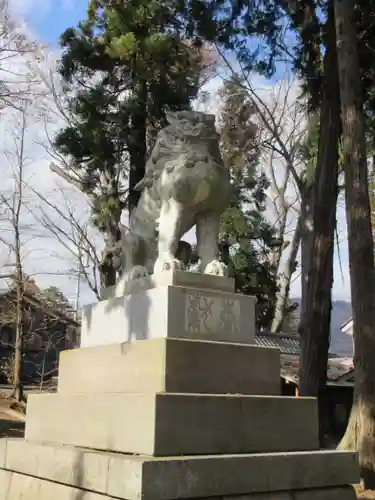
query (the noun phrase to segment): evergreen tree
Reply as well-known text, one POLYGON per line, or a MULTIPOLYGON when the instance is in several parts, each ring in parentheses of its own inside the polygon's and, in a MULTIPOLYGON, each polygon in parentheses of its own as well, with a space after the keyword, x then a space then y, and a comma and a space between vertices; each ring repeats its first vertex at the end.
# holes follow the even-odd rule
POLYGON ((197 95, 201 65, 200 48, 182 38, 179 17, 178 5, 164 3, 158 0, 136 0, 106 1, 92 0, 89 5, 87 18, 76 27, 66 30, 61 37, 63 52, 59 69, 67 92, 71 124, 59 132, 55 141, 56 149, 69 160, 70 169, 78 176, 80 189, 89 196, 92 204, 93 222, 103 233, 106 243, 102 266, 102 285, 107 286, 113 285, 116 279, 116 271, 111 250, 120 237, 118 225, 124 207, 131 213, 138 201, 140 193, 134 188, 144 175, 145 162, 155 134, 165 123, 164 111, 190 108, 190 100, 197 95))
POLYGON ((272 320, 277 288, 276 273, 272 266, 270 256, 273 246, 281 244, 275 237, 275 232, 266 219, 264 213, 268 181, 265 175, 259 171, 257 137, 257 127, 253 120, 255 112, 245 91, 241 90, 240 82, 233 80, 224 85, 221 91, 222 107, 220 116, 221 150, 224 160, 231 172, 233 188, 235 193, 229 207, 222 217, 221 232, 220 237, 223 243, 227 245, 230 256, 231 274, 235 277, 236 290, 245 294, 255 295, 257 299, 257 326, 267 328, 272 320))

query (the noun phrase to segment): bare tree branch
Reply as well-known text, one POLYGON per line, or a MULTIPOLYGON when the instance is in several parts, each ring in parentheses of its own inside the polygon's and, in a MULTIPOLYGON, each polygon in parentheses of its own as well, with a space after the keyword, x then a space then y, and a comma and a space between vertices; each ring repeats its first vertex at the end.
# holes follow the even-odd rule
POLYGON ((100 296, 98 281, 98 276, 100 265, 100 259, 98 255, 96 247, 88 235, 87 224, 83 224, 78 220, 73 211, 63 189, 60 189, 58 194, 62 196, 65 202, 64 209, 51 201, 51 197, 44 196, 42 193, 32 190, 44 204, 40 208, 41 216, 34 214, 44 228, 48 230, 59 242, 74 258, 78 265, 79 274, 82 274, 89 287, 99 300, 100 296))
POLYGON ((10 11, 8 0, 0 0, 0 112, 6 108, 10 107, 22 111, 23 107, 25 101, 31 103, 35 96, 36 89, 36 85, 39 80, 33 68, 33 63, 41 58, 41 52, 39 47, 35 41, 30 40, 12 18, 10 11))
POLYGON ((286 262, 282 259, 282 255, 288 245, 283 245, 273 249, 269 257, 272 264, 278 275, 280 287, 273 324, 275 328, 280 328, 286 309, 292 275, 296 268, 290 264, 295 261, 301 243, 306 243, 310 231, 306 230, 305 218, 308 214, 310 186, 306 186, 306 164, 300 153, 301 148, 306 140, 308 132, 308 126, 305 106, 291 93, 295 90, 297 82, 295 78, 286 78, 277 85, 267 89, 256 88, 251 75, 243 69, 240 63, 233 64, 221 49, 216 47, 229 73, 231 81, 235 81, 239 88, 239 92, 246 92, 259 120, 259 144, 263 168, 270 182, 270 187, 268 195, 275 217, 274 226, 280 237, 284 239, 293 219, 294 233, 286 262))

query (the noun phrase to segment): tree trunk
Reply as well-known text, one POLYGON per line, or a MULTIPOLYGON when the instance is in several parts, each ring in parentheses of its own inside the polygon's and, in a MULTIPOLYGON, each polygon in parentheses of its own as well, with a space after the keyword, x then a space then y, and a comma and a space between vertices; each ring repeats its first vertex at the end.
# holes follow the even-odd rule
MULTIPOLYGON (((24 292, 24 276, 22 263, 21 248, 20 220, 21 208, 23 201, 23 180, 21 166, 20 171, 20 176, 18 190, 18 197, 16 209, 13 215, 14 224, 14 246, 16 274, 16 305, 15 318, 16 334, 14 350, 13 381, 13 387, 12 396, 19 402, 23 401, 23 385, 22 381, 23 367, 24 335, 24 304, 23 300, 24 292)), ((23 137, 21 144, 23 149, 23 137)))
MULTIPOLYGON (((137 103, 131 120, 132 124, 132 134, 129 138, 128 148, 129 154, 129 182, 128 203, 127 207, 130 218, 132 212, 137 206, 141 193, 140 191, 134 189, 137 184, 144 176, 147 151, 147 92, 146 82, 142 81, 135 85, 134 93, 137 103)), ((105 237, 106 241, 100 271, 101 287, 106 288, 116 284, 118 270, 114 264, 114 260, 113 249, 121 237, 119 226, 121 218, 121 212, 118 212, 118 220, 111 220, 106 230, 105 237)))
POLYGON ((355 378, 354 401, 348 427, 340 447, 358 450, 362 476, 366 488, 375 488, 375 482, 375 336, 374 332, 375 316, 375 297, 374 260, 369 193, 365 133, 360 72, 357 49, 357 36, 354 23, 354 3, 350 0, 335 0, 335 7, 340 93, 343 130, 343 141, 345 186, 352 302, 354 330, 355 354, 355 378))
POLYGON ((329 348, 331 312, 331 292, 333 280, 333 267, 334 233, 336 225, 336 215, 338 164, 338 145, 341 130, 336 48, 336 42, 333 11, 330 7, 328 14, 325 37, 326 51, 324 58, 324 72, 320 126, 319 145, 314 187, 313 222, 313 237, 308 274, 306 312, 301 319, 300 330, 301 337, 300 374, 300 383, 299 392, 301 396, 313 396, 318 398, 320 422, 320 439, 322 444, 324 439, 325 429, 325 418, 322 402, 322 397, 326 382, 328 352, 329 348))
POLYGON ((307 290, 308 274, 309 270, 311 249, 313 244, 313 195, 314 191, 312 185, 304 185, 301 194, 301 215, 303 223, 301 238, 301 294, 300 317, 302 318, 306 312, 307 296, 307 290))
POLYGON ((141 81, 136 87, 135 95, 138 100, 137 108, 132 118, 132 128, 133 130, 131 140, 129 147, 130 165, 129 180, 129 187, 128 206, 129 216, 136 207, 140 198, 141 192, 134 190, 134 188, 139 181, 144 177, 147 151, 147 136, 146 132, 147 128, 147 89, 146 82, 141 81))
POLYGON ((117 280, 117 273, 118 271, 114 264, 114 257, 113 250, 116 246, 116 244, 121 238, 121 233, 119 228, 120 218, 117 220, 113 220, 108 226, 105 235, 105 246, 100 266, 100 276, 101 288, 106 288, 115 285, 117 280))
POLYGON ((16 281, 17 279, 16 288, 16 335, 14 351, 13 382, 13 388, 12 395, 17 401, 22 402, 23 400, 23 385, 22 380, 23 366, 24 334, 23 297, 24 291, 23 274, 21 264, 16 254, 16 281))
POLYGON ((301 239, 303 221, 300 213, 291 243, 291 247, 281 278, 280 286, 276 302, 274 316, 271 327, 271 332, 280 332, 284 321, 288 302, 291 281, 294 270, 301 239))
POLYGON ((26 108, 23 108, 21 116, 21 126, 19 142, 19 148, 17 149, 18 171, 18 176, 16 182, 16 189, 14 193, 13 203, 12 222, 14 233, 14 251, 16 274, 16 316, 15 320, 16 328, 16 334, 14 355, 13 376, 13 391, 12 396, 19 402, 23 401, 23 383, 22 379, 23 371, 24 337, 24 303, 23 299, 25 286, 22 257, 21 224, 21 212, 24 201, 24 173, 25 161, 24 154, 26 126, 26 108))
POLYGON ((119 203, 118 197, 116 172, 109 166, 101 171, 100 182, 102 191, 107 199, 106 203, 111 205, 112 208, 110 217, 106 217, 104 226, 102 230, 105 242, 105 246, 102 255, 100 266, 100 275, 101 289, 115 285, 117 280, 117 274, 119 270, 115 264, 115 257, 114 253, 118 243, 121 238, 120 224, 122 212, 122 207, 119 203))

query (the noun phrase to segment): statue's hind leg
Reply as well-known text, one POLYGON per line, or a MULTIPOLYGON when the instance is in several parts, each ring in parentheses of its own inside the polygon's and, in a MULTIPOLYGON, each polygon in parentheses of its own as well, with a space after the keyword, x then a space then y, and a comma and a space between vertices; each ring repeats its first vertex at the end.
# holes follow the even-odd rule
POLYGON ((206 213, 199 214, 196 219, 197 235, 197 242, 198 252, 201 262, 201 272, 207 274, 212 274, 220 276, 227 276, 228 274, 227 266, 218 260, 219 249, 218 248, 218 238, 220 227, 220 214, 217 212, 204 212, 206 213))
POLYGON ((186 217, 184 217, 184 207, 171 198, 167 201, 163 202, 160 215, 159 222, 158 252, 158 256, 154 266, 154 274, 165 270, 182 269, 184 268, 183 263, 175 257, 180 239, 186 231, 188 229, 186 217))

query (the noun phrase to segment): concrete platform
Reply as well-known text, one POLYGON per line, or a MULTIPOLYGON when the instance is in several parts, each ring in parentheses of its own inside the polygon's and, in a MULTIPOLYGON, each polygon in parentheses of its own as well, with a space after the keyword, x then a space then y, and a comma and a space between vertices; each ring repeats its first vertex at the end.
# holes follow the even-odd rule
MULTIPOLYGON (((236 455, 152 458, 143 456, 133 456, 92 451, 66 446, 38 444, 21 440, 0 440, 0 468, 24 474, 21 482, 29 484, 23 477, 32 476, 68 486, 126 500, 166 500, 215 497, 231 497, 235 495, 247 495, 252 500, 274 499, 281 500, 348 500, 353 498, 351 491, 342 486, 359 481, 359 472, 355 453, 350 452, 330 451, 236 455)), ((58 496, 58 486, 55 490, 45 487, 50 494, 50 498, 75 500, 81 496, 58 496)), ((4 483, 0 474, 0 500, 20 497, 2 497, 4 483)), ((48 499, 41 493, 40 500, 48 499)), ((31 500, 34 496, 26 496, 31 500)))
POLYGON ((200 289, 178 286, 162 286, 160 287, 106 300, 83 308, 81 331, 81 347, 118 343, 151 338, 175 338, 195 340, 204 340, 248 344, 254 344, 255 330, 255 297, 215 290, 200 289))
POLYGON ((60 354, 58 385, 58 392, 62 394, 100 394, 106 392, 135 392, 144 393, 161 392, 219 394, 245 394, 276 395, 280 394, 280 354, 279 349, 235 344, 159 338, 134 342, 91 347, 64 351, 60 354))
POLYGON ((67 444, 103 450, 161 456, 178 455, 293 451, 300 450, 313 450, 318 448, 317 404, 315 398, 301 398, 274 396, 158 394, 135 394, 111 393, 100 395, 78 395, 46 394, 30 395, 28 399, 25 436, 27 440, 67 444))

